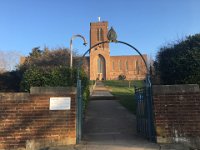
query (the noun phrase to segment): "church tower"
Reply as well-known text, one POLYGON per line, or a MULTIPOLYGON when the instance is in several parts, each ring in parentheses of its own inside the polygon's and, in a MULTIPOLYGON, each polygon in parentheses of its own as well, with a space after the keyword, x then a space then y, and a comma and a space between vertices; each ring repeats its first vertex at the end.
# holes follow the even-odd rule
MULTIPOLYGON (((110 79, 110 74, 109 70, 110 64, 110 54, 109 43, 105 43, 100 45, 99 45, 91 49, 90 54, 90 80, 97 80, 95 79, 102 80, 110 79)), ((98 43, 103 41, 107 41, 108 23, 109 22, 96 22, 94 23, 90 23, 90 47, 91 47, 98 43)))

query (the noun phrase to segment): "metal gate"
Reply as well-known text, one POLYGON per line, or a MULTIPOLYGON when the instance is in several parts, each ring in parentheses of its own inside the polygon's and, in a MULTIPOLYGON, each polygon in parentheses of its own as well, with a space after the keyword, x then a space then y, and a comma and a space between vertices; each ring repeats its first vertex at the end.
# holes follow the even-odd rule
POLYGON ((146 86, 142 88, 135 88, 135 97, 137 109, 136 111, 137 129, 137 133, 142 136, 145 137, 151 141, 156 142, 155 135, 155 130, 153 116, 153 108, 152 97, 151 82, 148 83, 149 78, 147 76, 146 85, 146 86))
POLYGON ((117 35, 113 28, 111 28, 108 33, 107 36, 108 40, 107 41, 103 41, 96 44, 91 47, 84 53, 80 62, 79 63, 77 81, 77 105, 76 109, 77 117, 76 121, 77 143, 81 142, 82 134, 83 115, 82 110, 83 112, 82 103, 82 99, 81 80, 79 80, 79 70, 81 66, 83 58, 84 58, 86 54, 90 52, 90 50, 101 44, 113 42, 122 44, 126 45, 136 51, 141 57, 144 63, 147 70, 146 86, 143 90, 141 89, 136 89, 136 93, 137 109, 137 129, 139 134, 146 136, 149 140, 154 141, 155 141, 155 131, 153 119, 153 111, 152 113, 153 105, 152 101, 151 84, 150 77, 149 75, 150 71, 148 67, 147 63, 140 51, 130 44, 122 41, 118 41, 117 39, 117 35))

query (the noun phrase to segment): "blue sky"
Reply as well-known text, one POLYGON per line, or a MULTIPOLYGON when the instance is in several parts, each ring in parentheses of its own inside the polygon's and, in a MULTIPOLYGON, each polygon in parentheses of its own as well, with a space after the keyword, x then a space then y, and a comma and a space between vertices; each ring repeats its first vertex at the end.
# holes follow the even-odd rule
MULTIPOLYGON (((154 57, 161 46, 189 35, 195 34, 200 32, 200 0, 120 0, 43 0, 0 0, 0 51, 17 51, 21 53, 21 55, 28 55, 33 47, 39 46, 42 48, 47 45, 49 48, 64 47, 69 47, 70 38, 76 34, 82 34, 89 42, 89 34, 90 22, 98 22, 98 16, 100 16, 102 21, 108 21, 110 27, 113 26, 118 35, 118 40, 128 42, 137 48, 142 52, 154 57)), ((125 46, 117 44, 111 44, 111 55, 122 55, 137 54, 125 46)), ((89 44, 86 48, 82 44, 82 40, 77 38, 73 42, 73 48, 81 54, 89 48, 89 44)))

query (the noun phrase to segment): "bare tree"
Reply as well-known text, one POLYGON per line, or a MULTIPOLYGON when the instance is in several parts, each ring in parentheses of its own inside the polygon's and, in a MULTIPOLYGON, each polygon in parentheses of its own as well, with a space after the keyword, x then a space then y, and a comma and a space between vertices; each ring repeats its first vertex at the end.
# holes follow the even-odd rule
POLYGON ((0 73, 7 71, 15 70, 16 65, 19 63, 20 55, 20 53, 16 51, 0 51, 0 73))

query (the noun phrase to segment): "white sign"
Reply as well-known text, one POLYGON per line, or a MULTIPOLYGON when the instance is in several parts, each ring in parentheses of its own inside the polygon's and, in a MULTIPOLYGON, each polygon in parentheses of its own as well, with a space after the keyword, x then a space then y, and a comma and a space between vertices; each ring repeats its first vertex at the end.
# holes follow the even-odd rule
POLYGON ((52 110, 70 110, 71 101, 71 97, 50 97, 50 104, 49 109, 52 110))

